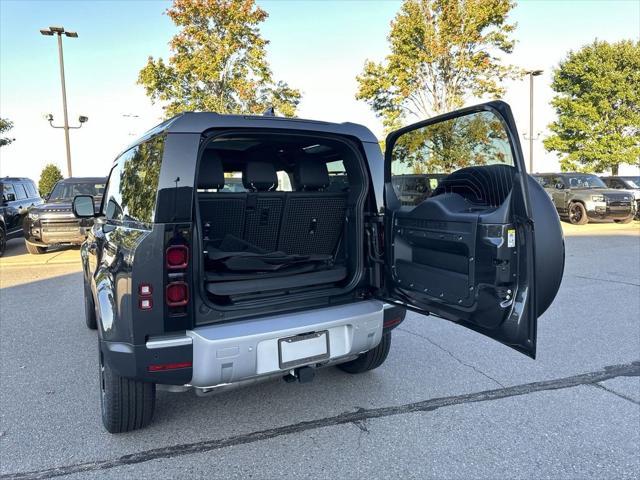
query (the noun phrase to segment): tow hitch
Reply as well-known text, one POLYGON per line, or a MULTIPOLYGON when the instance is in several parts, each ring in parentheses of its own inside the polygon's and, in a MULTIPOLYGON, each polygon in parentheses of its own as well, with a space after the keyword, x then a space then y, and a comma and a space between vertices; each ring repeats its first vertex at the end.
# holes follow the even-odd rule
POLYGON ((301 383, 309 383, 313 381, 315 374, 315 369, 309 366, 299 367, 300 368, 293 369, 286 375, 283 378, 285 382, 290 383, 297 381, 301 383))

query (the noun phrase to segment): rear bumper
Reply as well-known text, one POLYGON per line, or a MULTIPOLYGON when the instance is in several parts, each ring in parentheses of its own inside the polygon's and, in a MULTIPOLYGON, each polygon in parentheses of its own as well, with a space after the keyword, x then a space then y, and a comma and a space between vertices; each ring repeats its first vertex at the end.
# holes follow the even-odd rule
MULTIPOLYGON (((256 377, 265 376, 289 370, 280 368, 279 361, 278 339, 312 332, 327 331, 329 336, 329 359, 322 361, 334 363, 343 358, 347 359, 377 346, 382 337, 384 313, 384 304, 378 301, 365 301, 342 306, 332 307, 304 312, 203 327, 187 332, 192 341, 193 349, 193 374, 190 384, 196 387, 207 387, 237 382, 256 377)), ((306 365, 303 361, 298 366, 306 365)))

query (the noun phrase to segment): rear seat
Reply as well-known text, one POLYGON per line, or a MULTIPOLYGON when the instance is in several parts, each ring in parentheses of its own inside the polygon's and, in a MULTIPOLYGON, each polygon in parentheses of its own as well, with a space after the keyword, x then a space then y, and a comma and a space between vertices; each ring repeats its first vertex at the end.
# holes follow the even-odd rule
POLYGON ((215 152, 209 151, 204 154, 200 166, 197 186, 199 190, 214 189, 218 192, 199 192, 197 193, 204 238, 211 240, 221 240, 228 234, 240 238, 244 236, 245 220, 245 214, 247 194, 243 193, 220 192, 225 183, 224 172, 221 159, 215 152))
POLYGON ((304 159, 297 163, 294 173, 294 182, 298 191, 287 193, 280 234, 277 249, 289 254, 323 254, 332 255, 335 251, 344 228, 347 197, 347 192, 330 192, 324 191, 329 185, 329 176, 326 163, 309 159, 304 159))
POLYGON ((244 233, 244 240, 267 251, 273 251, 277 249, 280 226, 285 199, 285 194, 281 192, 274 192, 278 184, 277 174, 274 165, 266 162, 247 162, 243 174, 243 184, 249 192, 246 198, 246 211, 244 233))

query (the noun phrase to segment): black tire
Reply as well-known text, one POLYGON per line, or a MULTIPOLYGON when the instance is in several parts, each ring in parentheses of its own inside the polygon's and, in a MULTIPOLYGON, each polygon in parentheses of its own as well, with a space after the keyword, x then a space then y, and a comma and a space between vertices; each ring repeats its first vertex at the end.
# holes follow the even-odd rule
POLYGON ((572 202, 569 206, 569 214, 568 219, 571 224, 578 225, 584 225, 588 223, 587 211, 585 207, 582 203, 578 202, 572 202))
POLYGON ((355 374, 363 373, 377 368, 383 364, 387 357, 390 350, 391 342, 391 332, 383 333, 382 338, 378 346, 360 355, 355 359, 351 361, 337 365, 338 368, 348 373, 355 374))
POLYGON ((627 224, 632 222, 633 218, 634 217, 630 217, 626 219, 620 219, 622 220, 615 219, 614 222, 620 224, 627 224))
POLYGON ((37 255, 42 254, 47 252, 47 247, 43 247, 36 245, 32 244, 25 240, 25 245, 28 252, 29 253, 33 255, 37 255))
POLYGON ((89 329, 93 330, 97 330, 97 321, 95 305, 93 295, 91 290, 87 284, 86 280, 84 280, 84 296, 85 318, 86 325, 89 329))
POLYGON ((6 234, 4 228, 5 227, 0 226, 0 257, 3 255, 6 248, 6 234))
POLYGON ((109 365, 104 363, 102 352, 100 352, 100 377, 101 399, 101 409, 103 425, 109 433, 117 433, 128 432, 148 426, 152 421, 155 405, 155 396, 156 388, 155 384, 142 382, 135 380, 118 376, 109 365))

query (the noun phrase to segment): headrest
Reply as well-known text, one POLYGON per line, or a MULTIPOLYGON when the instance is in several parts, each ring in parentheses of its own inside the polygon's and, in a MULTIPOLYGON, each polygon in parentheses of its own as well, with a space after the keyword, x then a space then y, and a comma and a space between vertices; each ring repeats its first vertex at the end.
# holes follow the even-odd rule
POLYGON ((245 167, 243 174, 243 184, 245 188, 251 191, 267 191, 274 190, 278 184, 277 174, 273 164, 265 162, 248 162, 245 167))
POLYGON ((219 190, 223 188, 225 182, 222 162, 216 151, 206 149, 200 163, 197 189, 215 189, 219 190))
POLYGON ((326 163, 318 160, 308 159, 302 159, 296 163, 294 171, 294 178, 297 189, 309 191, 325 189, 329 184, 329 176, 326 163))

